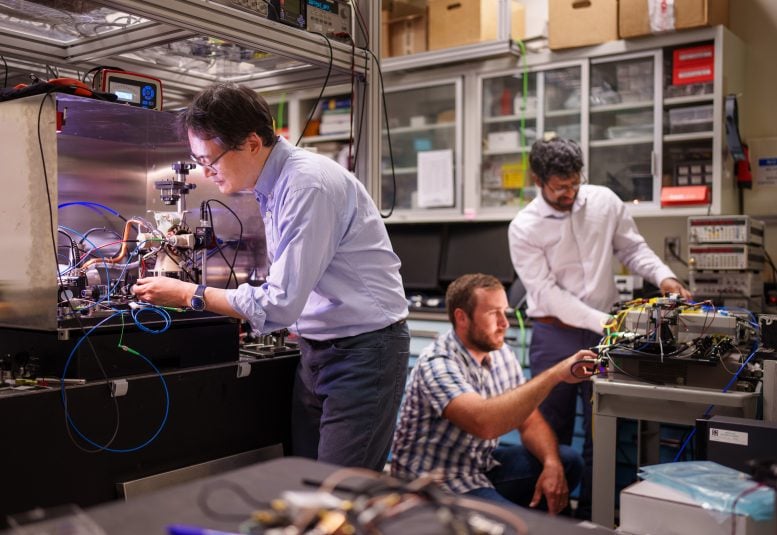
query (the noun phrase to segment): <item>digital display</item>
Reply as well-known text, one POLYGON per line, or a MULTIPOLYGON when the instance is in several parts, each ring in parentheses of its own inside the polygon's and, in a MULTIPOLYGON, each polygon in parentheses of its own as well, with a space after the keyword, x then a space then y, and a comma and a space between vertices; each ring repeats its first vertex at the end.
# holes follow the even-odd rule
POLYGON ((122 101, 136 104, 140 104, 140 88, 133 85, 111 81, 110 84, 110 92, 114 94, 122 101))
POLYGON ((281 0, 280 5, 282 13, 285 12, 285 17, 289 20, 294 20, 301 12, 301 0, 281 0))
POLYGON ((117 101, 132 105, 149 109, 161 109, 162 88, 158 80, 138 74, 126 72, 116 73, 112 72, 108 72, 105 76, 102 87, 104 91, 111 93, 117 96, 117 101))
POLYGON ((306 20, 306 9, 307 3, 303 0, 267 0, 269 3, 270 8, 268 12, 268 18, 299 28, 305 29, 307 27, 306 20))
POLYGON ((320 10, 337 14, 339 10, 339 4, 335 2, 329 2, 325 0, 306 0, 309 7, 320 9, 320 10))

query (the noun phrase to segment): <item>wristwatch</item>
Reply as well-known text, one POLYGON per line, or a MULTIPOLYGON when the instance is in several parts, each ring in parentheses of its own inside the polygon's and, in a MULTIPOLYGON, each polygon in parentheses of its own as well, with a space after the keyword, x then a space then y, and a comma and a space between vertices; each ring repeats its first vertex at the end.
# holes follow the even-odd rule
POLYGON ((197 287, 191 299, 190 304, 190 309, 197 311, 201 311, 205 310, 206 306, 204 295, 205 290, 206 286, 200 283, 197 287))

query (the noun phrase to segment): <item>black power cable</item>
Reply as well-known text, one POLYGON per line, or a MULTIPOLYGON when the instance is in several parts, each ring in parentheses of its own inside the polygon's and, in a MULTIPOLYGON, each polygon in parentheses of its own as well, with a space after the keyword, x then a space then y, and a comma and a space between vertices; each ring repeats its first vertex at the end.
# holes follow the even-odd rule
POLYGON ((4 65, 4 79, 3 88, 7 88, 8 84, 8 81, 9 71, 7 62, 4 56, 0 55, 0 61, 1 59, 4 65))
POLYGON ((308 114, 306 122, 294 146, 298 146, 316 111, 321 101, 324 92, 327 86, 332 71, 333 63, 333 49, 331 41, 326 35, 316 32, 310 32, 321 36, 326 40, 329 50, 329 62, 326 76, 320 92, 315 103, 308 114))
MULTIPOLYGON (((45 155, 41 133, 41 127, 42 111, 45 104, 51 97, 51 89, 42 97, 37 116, 37 135, 42 166, 42 173, 48 205, 50 239, 55 257, 55 265, 58 265, 58 248, 54 230, 53 204, 49 186, 45 155)), ((105 444, 93 449, 86 448, 80 444, 72 433, 67 413, 65 413, 65 427, 68 435, 73 445, 85 453, 96 453, 106 450, 111 445, 118 435, 120 424, 120 414, 117 397, 110 396, 113 401, 115 417, 115 426, 111 437, 105 444)), ((106 383, 106 388, 110 389, 109 385, 110 381, 107 373, 90 338, 86 335, 86 341, 94 357, 96 363, 106 383)), ((76 311, 69 296, 65 297, 82 333, 85 337, 87 331, 81 320, 80 314, 76 311)), ((57 268, 57 276, 60 287, 64 286, 62 275, 57 268)), ((66 408, 67 404, 66 388, 63 388, 63 399, 66 408)))
POLYGON ((240 285, 234 270, 235 265, 242 241, 244 228, 241 220, 235 211, 231 209, 228 205, 217 199, 209 199, 203 202, 207 210, 214 235, 214 240, 216 235, 215 224, 210 205, 211 201, 219 204, 229 211, 235 218, 240 228, 238 240, 235 246, 235 250, 231 264, 227 259, 223 252, 222 248, 216 240, 216 246, 222 258, 230 269, 230 273, 225 286, 225 290, 229 285, 230 280, 234 278, 236 286, 240 285))
POLYGON ((393 213, 396 203, 397 185, 393 152, 387 109, 384 81, 382 71, 380 67, 380 62, 371 50, 367 49, 367 50, 373 58, 376 63, 378 69, 383 106, 383 112, 386 128, 387 144, 388 144, 391 167, 391 171, 393 184, 392 199, 391 205, 388 213, 384 214, 381 210, 380 213, 381 217, 385 219, 389 218, 393 213))
MULTIPOLYGON (((384 83, 383 78, 381 63, 372 50, 369 41, 369 32, 367 31, 366 24, 356 2, 353 2, 359 28, 362 32, 365 38, 367 45, 365 49, 374 60, 380 77, 380 88, 383 105, 383 110, 386 126, 386 132, 391 164, 393 189, 391 206, 387 215, 380 212, 382 218, 386 219, 392 215, 396 205, 396 194, 397 188, 393 150, 391 142, 384 83)), ((361 131, 365 108, 363 105, 359 125, 359 131, 361 131)), ((359 144, 356 144, 356 153, 354 156, 354 167, 358 157, 359 144)), ((366 93, 366 84, 364 85, 362 97, 362 102, 364 102, 364 96, 366 93)), ((365 58, 365 72, 367 68, 367 58, 365 58)), ((382 179, 380 188, 382 188, 382 179)))

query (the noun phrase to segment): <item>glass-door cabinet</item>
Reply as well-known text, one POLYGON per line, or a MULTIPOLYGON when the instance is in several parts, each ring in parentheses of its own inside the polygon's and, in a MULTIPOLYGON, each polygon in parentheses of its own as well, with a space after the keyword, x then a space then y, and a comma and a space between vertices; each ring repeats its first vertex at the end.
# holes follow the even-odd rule
POLYGON ((566 137, 581 141, 582 114, 581 109, 581 88, 582 64, 578 63, 546 69, 513 71, 484 75, 481 79, 481 102, 480 202, 479 209, 498 213, 500 208, 509 208, 510 214, 528 202, 537 194, 530 178, 528 156, 532 144, 538 139, 555 136, 566 137))
POLYGON ((713 70, 713 62, 715 54, 722 54, 711 41, 692 43, 674 47, 667 47, 664 51, 664 103, 662 187, 705 186, 712 189, 714 185, 715 165, 715 100, 713 70))
POLYGON ((656 72, 662 59, 660 51, 638 54, 592 60, 590 64, 589 113, 589 149, 588 178, 591 183, 609 187, 625 202, 637 205, 645 203, 654 208, 658 206, 660 194, 660 182, 657 178, 661 146, 661 81, 656 72))
POLYGON ((383 124, 382 136, 381 207, 384 211, 391 209, 393 204, 397 217, 434 218, 461 214, 462 178, 462 84, 459 78, 385 89, 385 93, 388 118, 388 128, 383 124))
POLYGON ((543 103, 543 138, 555 137, 555 136, 572 139, 582 144, 582 100, 581 87, 582 67, 578 64, 569 66, 545 70, 541 74, 541 91, 543 103))
POLYGON ((480 195, 481 207, 517 206, 525 195, 528 187, 526 170, 528 151, 538 135, 538 107, 537 76, 535 72, 512 73, 486 77, 482 82, 482 137, 480 195))

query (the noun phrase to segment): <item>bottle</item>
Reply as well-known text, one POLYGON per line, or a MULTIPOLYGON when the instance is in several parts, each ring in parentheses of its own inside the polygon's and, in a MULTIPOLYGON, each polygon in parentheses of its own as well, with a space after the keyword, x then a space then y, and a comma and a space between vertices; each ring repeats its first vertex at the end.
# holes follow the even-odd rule
POLYGON ((512 97, 508 88, 504 88, 500 100, 500 114, 504 116, 513 114, 513 101, 512 97))

